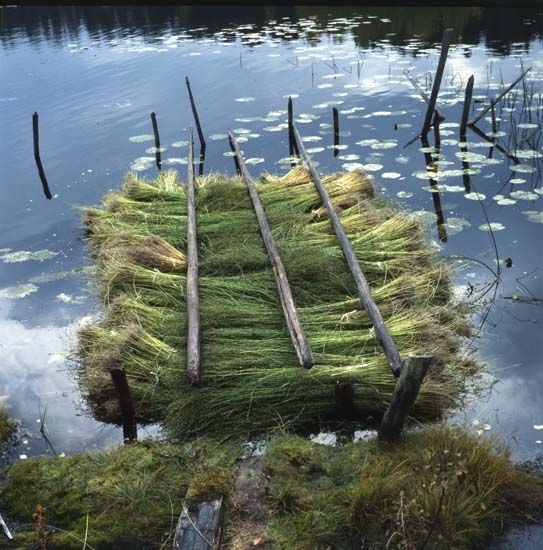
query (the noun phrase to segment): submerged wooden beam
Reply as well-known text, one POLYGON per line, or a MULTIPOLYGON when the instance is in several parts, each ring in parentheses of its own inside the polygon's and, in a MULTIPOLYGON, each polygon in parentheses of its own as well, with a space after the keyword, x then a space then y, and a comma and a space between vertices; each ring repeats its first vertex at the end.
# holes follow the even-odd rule
POLYGON ((367 281, 361 269, 353 249, 331 201, 328 193, 321 181, 302 142, 299 132, 295 124, 293 124, 293 129, 301 155, 309 170, 315 185, 320 195, 340 244, 345 258, 357 285, 359 298, 374 327, 377 336, 385 352, 390 367, 395 376, 399 374, 401 367, 401 362, 398 350, 385 324, 381 314, 374 301, 367 281))
POLYGON ((42 185, 43 191, 47 199, 51 199, 52 197, 42 164, 40 155, 39 144, 39 128, 38 113, 34 111, 33 118, 33 134, 34 156, 39 175, 42 185))
POLYGON ((396 384, 391 401, 387 410, 384 415, 378 431, 378 440, 382 442, 393 442, 399 439, 406 419, 412 406, 416 400, 420 386, 434 357, 433 355, 424 354, 422 355, 410 355, 403 366, 401 370, 400 376, 396 384))
POLYGON ((301 366, 308 368, 312 366, 314 361, 311 349, 302 326, 292 294, 285 270, 270 229, 264 210, 254 183, 249 173, 233 133, 229 130, 229 139, 237 157, 242 177, 247 186, 252 203, 257 217, 261 233, 268 255, 274 275, 280 299, 290 336, 301 366))
POLYGON ((186 281, 187 287, 186 291, 188 336, 187 337, 187 374, 192 384, 198 386, 201 382, 201 352, 200 347, 201 333, 200 310, 198 283, 198 254, 195 197, 193 138, 192 127, 189 131, 189 154, 187 174, 187 277, 186 281))
POLYGON ((183 504, 183 508, 176 527, 173 545, 174 550, 218 550, 220 547, 220 540, 222 529, 221 525, 223 506, 223 499, 221 498, 215 500, 191 504, 189 502, 190 486, 183 504))

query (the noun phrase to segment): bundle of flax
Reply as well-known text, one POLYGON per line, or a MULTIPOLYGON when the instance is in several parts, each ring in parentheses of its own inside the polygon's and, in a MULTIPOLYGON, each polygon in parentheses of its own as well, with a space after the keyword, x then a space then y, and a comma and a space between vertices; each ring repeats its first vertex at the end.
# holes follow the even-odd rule
MULTIPOLYGON (((109 368, 124 367, 141 422, 161 421, 171 436, 182 438, 197 435, 255 435, 280 426, 298 428, 338 416, 335 388, 348 383, 353 390, 354 405, 349 415, 361 421, 386 410, 395 384, 380 344, 357 297, 356 286, 307 170, 297 166, 283 177, 261 176, 257 188, 291 285, 294 298, 316 362, 311 370, 299 367, 282 312, 276 286, 245 184, 239 179, 214 174, 197 180, 197 219, 200 271, 199 287, 202 340, 202 386, 192 387, 186 376, 186 311, 185 294, 186 198, 183 185, 174 172, 164 172, 153 182, 144 182, 129 174, 121 191, 105 196, 103 209, 85 208, 85 221, 96 266, 97 287, 104 304, 104 318, 80 331, 81 383, 96 418, 118 422, 120 415, 109 368)), ((410 353, 434 353, 438 360, 424 382, 412 412, 417 418, 435 418, 454 401, 471 366, 458 356, 461 335, 468 331, 465 316, 449 303, 448 271, 436 260, 416 219, 375 198, 370 178, 360 171, 327 175, 323 179, 370 286, 375 300, 403 358, 410 353)))

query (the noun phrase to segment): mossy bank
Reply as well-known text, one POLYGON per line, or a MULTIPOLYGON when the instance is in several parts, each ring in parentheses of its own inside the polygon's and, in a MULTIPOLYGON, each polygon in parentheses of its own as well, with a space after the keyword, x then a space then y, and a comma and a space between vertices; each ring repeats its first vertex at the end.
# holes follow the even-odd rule
POLYGON ((143 441, 96 453, 59 458, 34 458, 12 464, 2 491, 2 506, 16 522, 14 542, 3 542, 2 548, 47 548, 53 550, 171 548, 175 527, 188 485, 197 479, 197 498, 224 498, 227 506, 221 548, 230 549, 260 547, 299 550, 370 548, 376 549, 397 548, 468 549, 488 547, 489 540, 500 535, 511 522, 534 522, 541 519, 543 510, 543 479, 510 462, 506 450, 500 450, 495 442, 448 426, 437 425, 406 433, 399 444, 389 449, 372 440, 330 447, 291 434, 269 436, 262 460, 267 484, 265 502, 266 515, 256 537, 252 531, 244 531, 250 510, 240 508, 233 494, 233 471, 244 450, 237 442, 221 443, 203 438, 179 445, 143 441), (36 516, 37 505, 47 509, 36 516))

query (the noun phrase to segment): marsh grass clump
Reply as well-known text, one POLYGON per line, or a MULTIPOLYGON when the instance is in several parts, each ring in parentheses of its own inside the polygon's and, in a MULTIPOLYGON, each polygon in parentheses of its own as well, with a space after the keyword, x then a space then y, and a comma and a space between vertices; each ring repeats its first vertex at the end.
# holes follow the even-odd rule
MULTIPOLYGON (((384 413, 396 384, 368 318, 358 299, 357 290, 318 194, 307 171, 298 166, 281 178, 264 173, 257 187, 290 282, 298 312, 314 354, 315 364, 311 370, 300 369, 287 329, 272 272, 245 184, 238 178, 214 174, 198 179, 196 188, 203 385, 194 388, 185 377, 186 349, 186 199, 184 187, 173 172, 162 173, 155 182, 145 182, 130 174, 121 190, 105 196, 102 208, 84 208, 88 237, 96 267, 96 289, 105 307, 103 318, 79 332, 80 382, 96 418, 119 423, 120 414, 108 369, 123 367, 133 393, 139 422, 161 421, 172 438, 184 438, 203 435, 254 435, 280 426, 294 428, 338 417, 334 391, 338 384, 349 384, 353 390, 353 416, 359 421, 384 413)), ((417 220, 376 198, 371 179, 361 171, 325 175, 323 179, 368 281, 377 304, 402 356, 412 353, 434 353, 435 366, 426 378, 412 412, 417 419, 439 417, 443 409, 453 405, 474 365, 459 355, 461 337, 469 331, 464 313, 450 303, 449 269, 435 258, 417 220)))
POLYGON ((19 423, 10 417, 3 403, 0 400, 0 443, 3 443, 9 440, 14 433, 19 423))
POLYGON ((6 548, 32 548, 39 538, 32 520, 38 506, 45 510, 40 519, 41 539, 46 541, 46 548, 53 550, 80 550, 84 548, 104 549, 127 548, 138 550, 171 547, 176 524, 189 483, 198 478, 200 495, 216 495, 226 497, 230 489, 230 477, 223 472, 230 472, 238 451, 237 446, 225 444, 218 446, 213 442, 201 439, 182 445, 174 445, 145 441, 94 453, 78 454, 67 457, 38 457, 13 463, 6 474, 1 493, 1 501, 18 525, 14 532, 14 542, 6 544, 6 548), (205 475, 206 472, 223 475, 205 475))
POLYGON ((501 449, 495 440, 479 438, 459 428, 437 425, 405 434, 400 444, 393 448, 383 447, 373 440, 364 444, 354 443, 339 447, 328 447, 297 437, 276 437, 268 446, 266 461, 270 483, 270 505, 275 510, 268 531, 274 547, 289 550, 349 549, 362 547, 371 549, 398 548, 467 549, 486 548, 490 539, 503 533, 504 525, 516 521, 532 523, 543 517, 543 478, 510 463, 507 450, 501 449))

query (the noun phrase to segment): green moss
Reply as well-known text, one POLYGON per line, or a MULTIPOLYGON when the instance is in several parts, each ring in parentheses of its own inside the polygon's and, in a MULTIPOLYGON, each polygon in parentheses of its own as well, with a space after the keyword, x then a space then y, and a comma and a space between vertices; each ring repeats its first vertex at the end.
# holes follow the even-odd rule
POLYGON ((516 520, 534 521, 543 518, 543 478, 511 464, 506 450, 499 450, 494 441, 481 439, 458 429, 439 425, 406 434, 401 443, 393 447, 384 447, 374 442, 350 444, 339 448, 326 447, 298 438, 277 438, 269 445, 267 458, 272 500, 276 510, 269 531, 276 547, 286 550, 348 549, 362 545, 367 548, 391 548, 427 547, 434 549, 470 549, 484 546, 489 537, 503 533, 504 524, 516 520))
POLYGON ((214 480, 211 485, 217 490, 225 486, 226 475, 237 454, 237 448, 222 444, 219 450, 216 445, 206 441, 196 440, 190 444, 182 445, 159 444, 146 441, 91 454, 79 454, 63 458, 39 457, 13 463, 7 471, 6 482, 1 494, 4 509, 23 526, 21 532, 16 532, 14 548, 26 548, 28 543, 36 540, 31 518, 38 504, 46 507, 45 522, 50 535, 47 545, 47 549, 80 550, 85 537, 89 546, 98 549, 129 548, 133 549, 158 548, 172 537, 189 482, 206 471, 214 476, 222 470, 222 485, 214 480))

